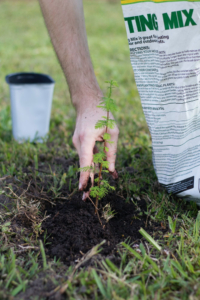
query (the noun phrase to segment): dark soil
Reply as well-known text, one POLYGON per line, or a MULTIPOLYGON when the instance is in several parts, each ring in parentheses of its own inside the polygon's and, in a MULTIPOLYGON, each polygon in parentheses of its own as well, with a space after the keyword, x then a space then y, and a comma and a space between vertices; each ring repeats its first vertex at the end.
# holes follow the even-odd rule
MULTIPOLYGON (((60 195, 55 200, 51 187, 54 183, 49 168, 49 163, 53 172, 58 173, 59 170, 68 174, 69 167, 77 164, 75 159, 60 157, 54 157, 52 162, 48 157, 40 155, 39 160, 38 171, 41 174, 39 180, 35 175, 34 162, 30 161, 30 165, 22 170, 27 174, 27 179, 25 183, 9 176, 6 180, 2 181, 1 184, 5 188, 11 185, 15 194, 19 196, 23 193, 26 197, 26 201, 33 199, 41 200, 42 209, 41 216, 50 216, 42 223, 43 235, 41 238, 44 243, 47 258, 53 258, 60 259, 65 263, 63 268, 76 264, 81 257, 95 246, 105 240, 101 252, 88 263, 90 265, 106 257, 113 261, 116 265, 120 264, 119 248, 118 246, 120 242, 125 241, 139 244, 142 237, 138 231, 142 227, 151 235, 159 230, 163 231, 160 225, 152 222, 145 213, 147 210, 146 203, 142 195, 134 198, 134 202, 126 202, 127 191, 123 189, 124 198, 115 193, 110 194, 99 202, 99 210, 100 222, 98 217, 95 213, 94 205, 88 200, 85 202, 81 201, 82 193, 78 192, 74 193, 78 185, 78 179, 75 173, 62 187, 59 191, 60 195), (115 214, 113 218, 108 222, 102 217, 104 207, 109 203, 115 214), (51 201, 57 205, 51 205, 51 201)), ((62 300, 64 296, 60 295, 49 297, 48 293, 54 289, 55 285, 53 278, 62 283, 62 276, 57 278, 54 273, 44 277, 42 273, 31 281, 25 292, 21 292, 15 299, 47 299, 51 300, 56 299, 62 300)), ((32 223, 30 220, 33 212, 26 210, 26 214, 21 213, 12 220, 12 228, 16 235, 16 246, 25 242, 20 239, 21 228, 25 229, 28 235, 32 229, 32 223)), ((12 202, 16 201, 16 196, 13 200, 1 194, 0 201, 3 210, 5 206, 12 209, 12 202)), ((131 177, 138 172, 131 167, 125 167, 126 171, 131 177)), ((109 178, 110 184, 116 187, 116 191, 118 191, 118 182, 109 178)), ((142 191, 146 191, 145 185, 142 191)), ((60 273, 65 274, 66 270, 60 273)))
POLYGON ((43 272, 39 273, 38 278, 30 282, 28 287, 25 292, 22 292, 15 297, 15 300, 46 300, 44 299, 53 300, 65 300, 66 296, 59 293, 54 294, 50 297, 49 292, 50 292, 56 288, 56 286, 54 282, 53 284, 53 279, 57 281, 58 283, 61 279, 61 276, 55 274, 48 271, 47 272, 43 272))
MULTIPOLYGON (((75 185, 78 185, 78 179, 75 175, 70 181, 73 187, 69 189, 68 182, 61 188, 61 198, 70 200, 59 200, 59 198, 53 201, 57 205, 52 205, 49 201, 51 201, 52 191, 48 192, 53 182, 53 178, 45 175, 49 175, 49 162, 45 160, 46 158, 41 155, 38 170, 43 173, 42 182, 33 177, 35 171, 33 162, 30 162, 30 166, 25 171, 29 176, 26 183, 20 184, 22 186, 17 186, 18 181, 13 178, 6 179, 5 185, 12 184, 13 190, 18 196, 25 192, 27 199, 35 198, 39 200, 45 198, 47 201, 42 201, 42 215, 49 216, 42 224, 43 234, 41 238, 45 243, 45 248, 47 256, 54 258, 60 259, 68 265, 73 264, 93 247, 105 240, 101 253, 102 257, 118 257, 117 246, 121 241, 127 241, 131 243, 139 243, 141 238, 139 230, 142 226, 150 235, 159 230, 163 231, 160 225, 152 222, 145 213, 147 209, 145 200, 141 195, 138 200, 134 199, 134 203, 130 201, 129 203, 122 197, 115 193, 111 193, 99 202, 99 211, 100 221, 95 212, 94 205, 88 200, 85 202, 81 200, 82 196, 81 192, 72 193, 75 191, 75 185), (108 223, 103 217, 103 208, 109 203, 115 215, 108 223)), ((67 173, 70 166, 74 165, 77 161, 70 158, 60 157, 54 157, 50 164, 53 172, 60 169, 67 173)), ((18 231, 14 227, 22 227, 30 230, 32 225, 30 218, 27 218, 30 212, 26 210, 26 214, 17 215, 12 222, 13 228, 16 233, 18 239, 18 231)), ((1 195, 0 202, 4 205, 10 206, 10 198, 5 198, 1 195)), ((125 167, 130 176, 135 176, 133 175, 138 172, 131 167, 125 167)), ((115 186, 117 191, 118 182, 108 177, 111 185, 115 186)), ((126 192, 124 189, 124 195, 126 198, 126 192)))
POLYGON ((104 240, 106 241, 102 248, 101 254, 104 256, 115 254, 117 250, 116 245, 127 239, 131 242, 135 242, 142 237, 138 231, 141 227, 151 233, 154 229, 148 224, 145 213, 146 209, 146 204, 144 200, 138 201, 137 207, 132 203, 126 203, 125 199, 115 194, 109 194, 105 199, 101 200, 99 214, 101 218, 102 226, 95 212, 93 204, 88 200, 84 203, 81 199, 81 194, 77 193, 71 200, 56 205, 56 207, 47 207, 47 215, 51 215, 43 224, 43 230, 47 232, 48 239, 47 242, 50 243, 46 246, 47 254, 52 257, 60 258, 68 264, 72 264, 75 260, 79 258, 93 247, 104 240), (102 208, 109 202, 116 215, 108 222, 102 217, 102 208))

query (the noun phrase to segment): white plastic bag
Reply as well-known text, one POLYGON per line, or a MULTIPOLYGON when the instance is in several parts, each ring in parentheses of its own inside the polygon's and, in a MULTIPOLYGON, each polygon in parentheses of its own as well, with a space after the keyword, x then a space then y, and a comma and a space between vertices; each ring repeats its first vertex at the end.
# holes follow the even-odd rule
POLYGON ((200 1, 155 1, 121 0, 130 50, 130 56, 138 89, 147 123, 152 137, 153 157, 153 162, 158 179, 161 184, 165 185, 169 193, 173 193, 191 200, 195 200, 200 206, 200 1))

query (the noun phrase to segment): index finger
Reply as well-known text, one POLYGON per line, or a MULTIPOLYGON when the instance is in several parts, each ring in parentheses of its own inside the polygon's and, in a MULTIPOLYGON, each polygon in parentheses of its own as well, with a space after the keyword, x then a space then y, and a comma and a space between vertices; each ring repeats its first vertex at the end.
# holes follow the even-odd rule
MULTIPOLYGON (((89 167, 92 165, 93 159, 93 151, 95 144, 95 140, 91 139, 91 136, 85 136, 81 138, 81 140, 79 158, 80 164, 80 168, 89 167)), ((85 172, 83 171, 80 172, 79 185, 79 190, 83 190, 86 189, 88 182, 90 174, 90 172, 89 170, 85 172)))
POLYGON ((109 169, 108 167, 109 172, 114 173, 115 173, 115 165, 117 150, 117 146, 119 131, 116 125, 115 128, 110 130, 109 130, 108 134, 109 133, 111 137, 110 140, 113 143, 109 143, 109 141, 107 141, 106 140, 105 145, 108 149, 108 152, 106 152, 107 160, 109 163, 109 169))

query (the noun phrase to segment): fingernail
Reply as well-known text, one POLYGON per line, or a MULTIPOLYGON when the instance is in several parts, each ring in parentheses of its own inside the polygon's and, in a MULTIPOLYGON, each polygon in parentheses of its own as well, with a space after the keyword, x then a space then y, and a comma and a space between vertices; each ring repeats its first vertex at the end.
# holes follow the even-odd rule
POLYGON ((79 183, 79 190, 83 189, 82 188, 82 183, 79 183))
POLYGON ((110 163, 109 166, 109 170, 110 172, 114 172, 115 171, 115 167, 114 163, 110 163))

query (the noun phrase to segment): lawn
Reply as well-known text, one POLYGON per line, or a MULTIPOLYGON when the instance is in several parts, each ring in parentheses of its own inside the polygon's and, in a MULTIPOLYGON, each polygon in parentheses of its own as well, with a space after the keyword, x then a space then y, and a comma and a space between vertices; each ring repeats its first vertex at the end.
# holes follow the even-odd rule
POLYGON ((101 224, 94 212, 94 208, 89 201, 85 203, 81 201, 81 195, 78 191, 78 156, 72 144, 72 139, 75 123, 75 111, 71 104, 66 82, 52 47, 37 1, 0 1, 0 65, 1 69, 0 100, 0 207, 0 299, 130 299, 186 299, 195 300, 200 298, 200 216, 196 204, 167 194, 157 181, 151 158, 151 138, 144 117, 129 58, 129 52, 122 12, 120 3, 116 1, 84 0, 84 6, 89 45, 96 76, 105 94, 107 89, 106 80, 115 79, 120 87, 114 90, 113 96, 117 101, 118 110, 115 115, 120 131, 116 167, 119 174, 118 182, 111 182, 115 187, 115 191, 102 200, 100 210, 101 224), (7 74, 21 71, 47 73, 56 80, 48 142, 42 144, 30 143, 18 144, 12 137, 9 90, 4 78, 7 74), (112 219, 106 219, 105 209, 107 203, 115 213, 112 219))

